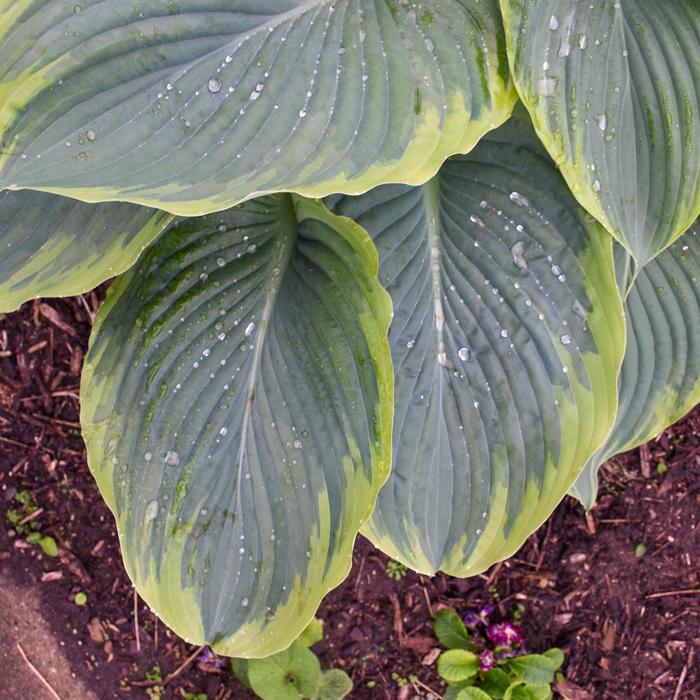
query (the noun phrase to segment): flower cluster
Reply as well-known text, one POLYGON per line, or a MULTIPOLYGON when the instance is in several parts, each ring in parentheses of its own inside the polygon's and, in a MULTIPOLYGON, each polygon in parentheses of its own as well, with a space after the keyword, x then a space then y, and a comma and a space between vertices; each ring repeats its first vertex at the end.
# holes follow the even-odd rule
POLYGON ((491 617, 494 611, 494 605, 485 605, 476 613, 470 611, 464 614, 463 621, 469 632, 476 651, 479 653, 481 671, 488 671, 495 667, 498 661, 527 653, 524 644, 523 629, 509 620, 495 623, 491 622, 491 617))

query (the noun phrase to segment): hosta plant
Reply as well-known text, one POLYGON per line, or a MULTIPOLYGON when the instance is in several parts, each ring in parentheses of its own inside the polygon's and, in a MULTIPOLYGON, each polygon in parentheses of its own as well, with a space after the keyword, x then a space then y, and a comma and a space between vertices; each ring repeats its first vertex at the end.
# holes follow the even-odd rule
POLYGON ((77 294, 116 277, 95 323, 82 381, 82 422, 90 467, 117 523, 125 564, 141 596, 182 636, 234 657, 263 657, 287 648, 311 620, 323 596, 346 576, 359 530, 398 562, 424 573, 475 574, 513 553, 569 491, 591 507, 600 462, 651 437, 698 402, 700 395, 700 7, 695 0, 384 0, 0 0, 0 311, 12 311, 29 298, 77 294))

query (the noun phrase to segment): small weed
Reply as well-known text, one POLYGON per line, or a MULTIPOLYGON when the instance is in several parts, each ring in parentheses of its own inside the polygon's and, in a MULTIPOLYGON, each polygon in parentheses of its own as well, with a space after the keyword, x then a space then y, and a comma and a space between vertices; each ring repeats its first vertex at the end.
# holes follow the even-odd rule
POLYGON ((163 680, 160 667, 158 665, 154 665, 145 675, 145 680, 151 681, 157 684, 146 689, 146 694, 153 700, 159 700, 163 697, 164 689, 160 684, 163 680))
POLYGON ((387 563, 386 568, 386 573, 388 577, 397 581, 403 579, 406 575, 408 570, 405 565, 397 561, 392 560, 387 563))

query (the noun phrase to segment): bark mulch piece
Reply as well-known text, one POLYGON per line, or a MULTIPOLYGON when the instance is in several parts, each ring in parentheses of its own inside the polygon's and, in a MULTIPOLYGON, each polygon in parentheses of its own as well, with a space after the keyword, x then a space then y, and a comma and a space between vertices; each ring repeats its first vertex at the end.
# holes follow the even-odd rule
MULTIPOLYGON (((437 643, 432 636, 432 615, 446 605, 465 612, 493 602, 499 616, 511 616, 520 605, 528 649, 536 652, 558 645, 566 651, 564 695, 575 700, 700 699, 700 410, 696 410, 649 445, 615 459, 604 467, 600 502, 588 516, 568 497, 514 557, 469 580, 438 575, 432 579, 409 572, 397 580, 387 575, 388 559, 360 537, 350 578, 323 603, 319 615, 325 622, 326 638, 316 647, 324 666, 345 668, 356 685, 350 698, 439 698, 444 688, 435 671, 437 643)), ((79 373, 99 296, 94 293, 73 299, 26 303, 18 313, 0 317, 0 579, 37 592, 41 613, 77 681, 100 698, 185 698, 187 693, 204 693, 212 700, 252 697, 235 681, 228 667, 218 668, 162 625, 135 594, 122 565, 113 521, 88 471, 79 428, 79 373), (32 530, 52 537, 59 547, 55 557, 25 539, 32 530)), ((23 649, 41 673, 42 649, 23 649)), ((4 676, 0 657, 0 690, 4 676)))

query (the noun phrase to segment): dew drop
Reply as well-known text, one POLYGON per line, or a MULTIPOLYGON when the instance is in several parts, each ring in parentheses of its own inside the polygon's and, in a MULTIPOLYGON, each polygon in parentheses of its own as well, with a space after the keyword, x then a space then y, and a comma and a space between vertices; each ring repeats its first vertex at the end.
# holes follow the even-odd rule
POLYGON ((539 92, 542 96, 547 97, 551 97, 554 95, 556 88, 557 82, 556 78, 546 77, 538 81, 538 86, 539 92))
POLYGON ((175 451, 171 450, 166 453, 164 460, 166 465, 172 466, 176 466, 179 464, 180 460, 179 454, 175 451))
POLYGON ((148 503, 145 512, 144 520, 146 524, 152 521, 157 517, 159 510, 159 504, 157 500, 153 500, 148 503))
POLYGON ((255 331, 255 327, 256 329, 255 323, 251 322, 247 326, 244 332, 245 337, 250 337, 255 331))
POLYGON ((458 350, 458 355, 461 361, 465 362, 469 361, 469 360, 471 356, 471 352, 468 348, 464 347, 463 347, 458 350))
POLYGON ((567 345, 571 344, 572 341, 571 337, 567 334, 565 334, 561 336, 560 340, 563 345, 567 345))
POLYGON ((514 202, 517 206, 522 207, 529 207, 530 205, 529 200, 521 194, 515 191, 512 191, 509 196, 510 200, 514 202))
POLYGON ((511 248, 511 252, 515 266, 523 270, 528 269, 528 263, 526 259, 524 254, 525 248, 525 242, 521 240, 515 243, 511 248))
POLYGON ((212 93, 218 93, 221 89, 221 82, 217 78, 213 78, 208 81, 208 86, 207 84, 208 90, 212 93))
POLYGON ((90 129, 86 132, 86 138, 90 141, 95 141, 97 137, 96 133, 94 130, 90 129))
POLYGON ((554 15, 552 15, 549 22, 549 29, 552 31, 556 31, 559 27, 559 22, 558 18, 554 15))

